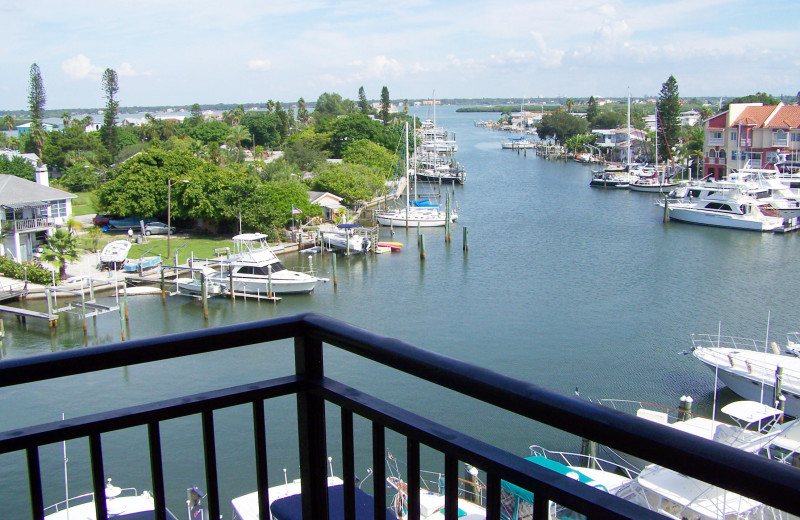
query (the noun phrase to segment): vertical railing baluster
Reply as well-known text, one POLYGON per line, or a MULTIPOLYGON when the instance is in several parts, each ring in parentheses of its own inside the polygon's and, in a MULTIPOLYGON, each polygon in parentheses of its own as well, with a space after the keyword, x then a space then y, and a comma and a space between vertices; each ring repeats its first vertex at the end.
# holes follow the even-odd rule
POLYGON ((408 472, 407 479, 407 498, 408 520, 420 520, 420 480, 421 476, 420 459, 420 447, 419 442, 407 437, 407 468, 408 472))
POLYGON ((32 518, 43 518, 43 511, 44 507, 43 503, 41 474, 38 446, 33 446, 26 449, 27 457, 28 474, 31 503, 31 508, 32 518))
POLYGON ((386 465, 385 459, 386 455, 385 440, 385 431, 383 426, 373 421, 372 426, 373 475, 374 477, 373 487, 374 503, 374 516, 375 520, 385 520, 386 500, 386 473, 385 469, 386 465))
POLYGON ((269 485, 268 478, 268 469, 266 441, 264 403, 261 399, 253 403, 253 414, 256 463, 256 471, 258 496, 259 518, 270 518, 268 489, 269 485))
POLYGON ((445 469, 445 520, 457 520, 458 516, 458 480, 459 476, 458 469, 458 458, 446 454, 444 467, 445 469))
POLYGON ((216 519, 220 518, 218 478, 216 460, 215 438, 213 416, 213 410, 207 410, 202 412, 202 424, 204 451, 204 456, 206 475, 206 481, 208 489, 207 498, 208 511, 210 519, 216 519))
POLYGON ((94 433, 89 436, 90 452, 90 462, 92 475, 92 479, 96 516, 97 520, 107 520, 107 513, 106 502, 103 498, 105 495, 105 480, 104 475, 102 449, 100 433, 94 433))
POLYGON ((486 507, 486 520, 500 520, 500 509, 501 487, 501 479, 494 474, 487 474, 486 507))
POLYGON ((153 494, 155 509, 155 516, 156 520, 166 520, 166 504, 164 487, 163 466, 162 454, 160 438, 160 428, 158 422, 148 423, 148 436, 153 494))
POLYGON ((354 456, 354 437, 353 412, 342 407, 341 412, 342 462, 344 486, 344 515, 345 520, 355 520, 355 479, 354 456))
MULTIPOLYGON (((299 455, 300 463, 303 520, 328 520, 327 467, 325 404, 324 399, 301 389, 297 394, 299 455)), ((296 336, 295 341, 295 367, 297 376, 309 382, 322 381, 323 375, 322 341, 305 336, 296 336)))
POLYGON ((539 494, 534 494, 533 515, 533 520, 548 520, 549 516, 549 508, 550 502, 548 498, 541 493, 537 493, 539 494))

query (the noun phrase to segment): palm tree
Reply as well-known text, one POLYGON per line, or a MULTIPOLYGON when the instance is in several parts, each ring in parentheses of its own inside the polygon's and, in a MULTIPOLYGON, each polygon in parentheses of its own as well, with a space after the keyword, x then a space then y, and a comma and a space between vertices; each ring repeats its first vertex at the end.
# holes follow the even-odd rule
POLYGON ((250 137, 248 129, 241 125, 236 125, 231 127, 228 138, 237 144, 237 151, 236 162, 239 162, 239 159, 241 151, 241 141, 250 137))
POLYGON ((14 121, 14 116, 10 114, 6 114, 3 118, 3 124, 6 126, 7 130, 11 130, 14 126, 15 120, 14 121))
POLYGON ((565 102, 565 104, 568 113, 571 113, 573 108, 575 104, 575 102, 573 98, 567 98, 565 102))
POLYGON ((47 242, 42 255, 42 259, 52 264, 59 269, 59 279, 64 281, 67 277, 66 268, 68 261, 77 260, 79 256, 77 248, 77 237, 63 229, 57 229, 55 233, 47 238, 47 242))
POLYGON ((692 159, 696 174, 699 176, 700 174, 701 161, 704 154, 704 144, 705 132, 703 126, 699 124, 688 129, 684 146, 684 152, 692 159))
POLYGON ((67 111, 66 111, 61 114, 64 130, 65 130, 70 126, 71 120, 71 114, 67 111))

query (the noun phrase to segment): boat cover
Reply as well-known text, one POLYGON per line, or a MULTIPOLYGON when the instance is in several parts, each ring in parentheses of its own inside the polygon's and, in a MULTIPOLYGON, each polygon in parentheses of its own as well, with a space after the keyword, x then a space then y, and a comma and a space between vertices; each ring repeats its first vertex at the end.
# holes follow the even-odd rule
MULTIPOLYGON (((271 512, 275 520, 302 520, 302 495, 298 494, 275 500, 270 507, 271 512)), ((329 520, 344 520, 344 485, 328 486, 329 520)), ((359 488, 355 488, 355 494, 356 520, 374 520, 374 505, 373 498, 359 488)), ((385 520, 397 520, 388 508, 385 512, 385 520)))
MULTIPOLYGON (((574 469, 542 456, 532 456, 525 459, 529 461, 555 472, 569 477, 607 492, 604 486, 603 486, 587 476, 574 469)), ((532 492, 504 480, 501 483, 501 488, 519 497, 523 500, 532 504, 534 496, 532 492)))
POLYGON ((338 224, 336 228, 345 229, 350 229, 362 227, 360 224, 346 223, 342 224, 338 224))
POLYGON ((412 201, 412 205, 415 207, 425 207, 438 208, 439 204, 432 203, 429 199, 419 199, 421 200, 412 201))

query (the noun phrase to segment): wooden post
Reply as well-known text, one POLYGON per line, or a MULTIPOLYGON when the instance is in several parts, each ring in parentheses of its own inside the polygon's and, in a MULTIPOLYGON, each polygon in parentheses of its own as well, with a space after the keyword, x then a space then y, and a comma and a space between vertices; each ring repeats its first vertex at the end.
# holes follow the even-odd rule
POLYGON ((425 246, 424 235, 420 235, 420 258, 421 260, 425 260, 426 255, 425 254, 425 246))
POLYGON ((267 265, 268 271, 268 298, 272 298, 273 296, 272 281, 271 272, 272 274, 272 269, 271 265, 267 265))
POLYGON ((82 306, 82 323, 84 335, 85 337, 87 334, 86 311, 85 298, 85 294, 82 290, 81 292, 82 306))
POLYGON ((51 291, 50 289, 46 289, 45 296, 46 294, 47 312, 49 317, 53 315, 53 305, 51 299, 51 291))
POLYGON ((421 226, 421 222, 418 221, 417 230, 417 241, 418 249, 420 246, 421 226))
POLYGON ((160 285, 162 297, 162 302, 165 302, 166 297, 165 288, 165 282, 164 265, 160 266, 160 285))
POLYGON ((445 230, 445 243, 450 243, 451 239, 450 212, 450 193, 446 191, 446 197, 445 230))
POLYGON ((680 399, 679 411, 679 415, 678 417, 679 421, 685 421, 689 420, 692 416, 692 407, 693 399, 689 396, 682 396, 680 399))
POLYGON ((235 299, 235 294, 233 276, 233 271, 231 267, 229 265, 229 277, 230 297, 233 302, 235 299))
POLYGON ((332 262, 333 282, 334 288, 337 288, 338 284, 337 273, 337 257, 334 253, 331 258, 332 258, 332 262))
POLYGON ((663 222, 666 223, 670 221, 669 212, 669 203, 667 198, 665 196, 664 205, 664 211, 663 222))
POLYGON ((129 322, 129 314, 127 298, 127 284, 123 282, 123 297, 124 311, 125 323, 129 322))
POLYGON ((201 295, 203 310, 204 318, 207 322, 209 318, 207 286, 206 276, 204 272, 200 272, 201 290, 201 295))
POLYGON ((463 231, 463 250, 465 253, 468 252, 468 228, 464 226, 463 231))
POLYGON ((126 336, 125 331, 125 327, 123 314, 122 309, 120 306, 119 309, 120 324, 121 332, 121 341, 125 341, 126 336))
POLYGON ((783 366, 778 366, 776 370, 774 392, 773 406, 783 410, 785 405, 785 400, 781 400, 782 394, 783 366))

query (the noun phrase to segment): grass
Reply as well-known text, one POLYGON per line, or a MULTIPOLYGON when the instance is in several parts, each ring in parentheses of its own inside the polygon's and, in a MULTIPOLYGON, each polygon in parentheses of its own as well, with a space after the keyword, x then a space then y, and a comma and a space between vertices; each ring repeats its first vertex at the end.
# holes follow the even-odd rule
POLYGON ((92 214, 96 213, 93 203, 92 196, 93 192, 77 192, 77 198, 72 200, 72 212, 74 216, 92 214))
MULTIPOLYGON (((193 238, 181 235, 171 237, 170 242, 171 250, 170 254, 173 259, 177 249, 179 265, 185 263, 191 257, 204 259, 216 257, 215 249, 227 247, 233 248, 233 241, 228 238, 193 238)), ((160 255, 168 265, 173 262, 166 262, 167 251, 167 243, 166 236, 159 236, 146 237, 147 242, 140 244, 133 243, 127 258, 137 259, 144 254, 150 256, 160 255)), ((103 233, 98 241, 97 248, 101 249, 110 242, 117 240, 127 240, 127 235, 123 232, 103 233)), ((91 239, 84 233, 79 240, 80 247, 89 250, 93 249, 91 239)))

